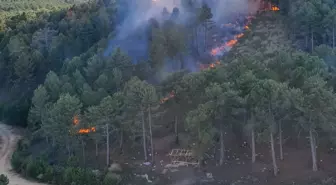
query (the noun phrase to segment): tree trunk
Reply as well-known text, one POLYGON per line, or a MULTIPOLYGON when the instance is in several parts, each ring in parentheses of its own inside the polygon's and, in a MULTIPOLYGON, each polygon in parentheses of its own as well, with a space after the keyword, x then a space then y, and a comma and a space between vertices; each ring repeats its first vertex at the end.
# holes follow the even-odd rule
POLYGON ((185 68, 183 54, 181 53, 179 53, 180 63, 180 69, 178 70, 183 70, 185 68))
POLYGON ((84 165, 84 167, 86 163, 85 150, 85 145, 84 138, 82 138, 81 141, 82 149, 82 153, 84 165))
POLYGON ((197 25, 196 30, 196 42, 197 54, 199 57, 199 52, 200 54, 199 49, 199 28, 197 25))
POLYGON ((69 138, 67 136, 66 138, 66 146, 68 153, 68 157, 72 156, 71 155, 70 146, 69 142, 69 138))
POLYGON ((174 125, 175 132, 176 144, 179 144, 178 129, 178 118, 179 117, 175 116, 174 125))
POLYGON ((305 39, 305 48, 308 49, 308 36, 306 34, 305 39))
POLYGON ((95 156, 98 157, 98 141, 96 139, 95 144, 95 156))
POLYGON ((283 145, 282 141, 283 143, 282 132, 282 126, 280 121, 279 124, 279 148, 280 156, 280 160, 283 160, 284 159, 283 154, 283 145))
POLYGON ((333 26, 333 38, 332 47, 335 48, 335 26, 333 26))
POLYGON ((314 48, 314 34, 312 30, 311 32, 311 52, 313 52, 314 48))
POLYGON ((151 108, 149 105, 148 111, 148 115, 149 127, 150 137, 151 153, 152 158, 150 159, 152 159, 152 163, 153 163, 155 158, 154 153, 153 139, 152 132, 152 119, 151 112, 151 108))
POLYGON ((207 48, 207 25, 205 21, 204 26, 204 52, 206 52, 207 48))
POLYGON ((55 143, 55 139, 56 138, 52 137, 52 147, 55 147, 56 141, 55 143))
POLYGON ((251 143, 252 147, 251 145, 252 151, 252 163, 255 163, 256 159, 256 155, 255 142, 255 132, 254 127, 252 127, 251 134, 251 143))
POLYGON ((274 145, 274 138, 272 130, 270 130, 270 134, 271 150, 272 158, 273 168, 274 176, 276 176, 278 172, 278 168, 276 162, 275 152, 274 145))
POLYGON ((220 162, 219 160, 220 165, 222 165, 224 161, 225 156, 225 152, 224 139, 223 127, 221 123, 220 128, 220 162))
POLYGON ((106 124, 106 163, 107 167, 109 167, 110 159, 109 160, 110 153, 109 149, 110 151, 109 136, 109 126, 110 125, 106 124))
POLYGON ((143 141, 144 157, 145 161, 147 161, 147 152, 146 141, 146 137, 145 122, 145 115, 143 109, 142 111, 142 125, 143 141))
POLYGON ((122 151, 123 148, 123 144, 124 134, 122 129, 121 128, 120 135, 120 141, 119 146, 122 151))
MULTIPOLYGON (((199 123, 198 125, 198 148, 201 149, 201 141, 200 143, 201 137, 201 129, 199 123)), ((202 163, 202 158, 201 151, 198 151, 198 159, 199 167, 198 165, 200 171, 202 163)))
POLYGON ((309 132, 310 144, 311 148, 312 160, 312 167, 313 171, 317 171, 318 170, 317 166, 316 151, 316 146, 315 139, 313 133, 313 129, 311 128, 309 132))

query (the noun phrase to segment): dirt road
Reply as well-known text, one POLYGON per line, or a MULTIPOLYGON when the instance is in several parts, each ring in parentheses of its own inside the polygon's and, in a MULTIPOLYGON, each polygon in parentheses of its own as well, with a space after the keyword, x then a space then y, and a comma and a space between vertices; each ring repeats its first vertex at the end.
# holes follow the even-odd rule
POLYGON ((43 185, 45 184, 34 182, 29 181, 25 179, 24 179, 17 174, 11 170, 10 159, 14 150, 16 146, 16 144, 19 138, 19 135, 14 132, 15 130, 9 126, 0 123, 0 141, 1 139, 0 146, 0 174, 6 174, 9 179, 9 185, 43 185))

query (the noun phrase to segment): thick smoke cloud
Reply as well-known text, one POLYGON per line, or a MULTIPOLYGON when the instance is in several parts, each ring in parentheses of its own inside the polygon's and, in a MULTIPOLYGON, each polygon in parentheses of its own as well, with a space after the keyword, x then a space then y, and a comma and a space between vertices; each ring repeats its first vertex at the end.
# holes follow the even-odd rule
MULTIPOLYGON (((132 57, 135 62, 147 59, 148 51, 147 52, 148 44, 148 40, 146 32, 146 28, 148 24, 148 20, 151 18, 156 18, 160 23, 161 19, 161 14, 164 7, 168 9, 170 13, 174 7, 180 8, 179 20, 183 23, 188 18, 188 14, 183 11, 182 0, 117 0, 118 10, 118 20, 120 21, 116 31, 116 35, 114 39, 110 41, 109 45, 105 52, 105 55, 109 55, 116 47, 120 47, 125 52, 132 57)), ((213 17, 213 21, 219 25, 224 23, 228 23, 234 17, 240 14, 246 15, 250 13, 255 13, 258 8, 259 0, 194 0, 200 7, 203 1, 208 4, 212 9, 213 17)))

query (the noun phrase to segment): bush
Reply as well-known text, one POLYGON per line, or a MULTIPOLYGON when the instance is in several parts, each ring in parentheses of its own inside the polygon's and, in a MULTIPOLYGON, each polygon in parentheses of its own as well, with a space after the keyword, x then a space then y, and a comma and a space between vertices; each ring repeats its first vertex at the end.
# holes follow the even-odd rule
POLYGON ((14 170, 18 173, 20 173, 22 170, 23 165, 24 161, 24 158, 21 156, 19 151, 15 151, 12 156, 11 160, 11 164, 14 170))
POLYGON ((45 168, 45 172, 43 176, 43 181, 48 183, 52 183, 54 180, 54 168, 52 166, 48 166, 45 168))
POLYGON ((81 183, 85 178, 85 174, 84 174, 82 169, 79 168, 69 167, 70 168, 66 168, 64 172, 63 180, 65 184, 83 184, 81 183))
POLYGON ((115 185, 120 183, 121 182, 121 178, 120 175, 113 173, 107 173, 103 181, 103 185, 115 185))
POLYGON ((63 178, 64 174, 63 176, 65 169, 64 171, 64 167, 56 165, 51 167, 53 168, 53 180, 52 184, 64 184, 63 181, 64 181, 63 178))
MULTIPOLYGON (((113 173, 109 173, 105 176, 101 174, 91 170, 78 167, 79 165, 78 158, 74 157, 69 158, 66 164, 67 168, 62 166, 54 165, 49 165, 46 161, 47 159, 41 157, 37 158, 33 158, 30 154, 29 149, 28 151, 26 146, 30 144, 26 142, 28 141, 21 140, 17 149, 13 154, 11 161, 12 166, 15 171, 33 179, 47 183, 58 185, 113 185, 120 184, 121 180, 121 176, 113 173)), ((1 185, 8 185, 1 182, 1 185)), ((6 179, 5 176, 2 178, 6 179)))
POLYGON ((27 164, 26 167, 26 174, 27 176, 35 179, 41 180, 44 178, 38 176, 43 175, 45 174, 46 170, 47 165, 41 160, 39 160, 29 159, 27 164))
POLYGON ((79 158, 74 156, 72 156, 68 158, 66 165, 70 167, 78 167, 80 162, 79 163, 79 158))
POLYGON ((6 175, 2 174, 0 176, 0 185, 8 185, 9 184, 9 180, 6 175))

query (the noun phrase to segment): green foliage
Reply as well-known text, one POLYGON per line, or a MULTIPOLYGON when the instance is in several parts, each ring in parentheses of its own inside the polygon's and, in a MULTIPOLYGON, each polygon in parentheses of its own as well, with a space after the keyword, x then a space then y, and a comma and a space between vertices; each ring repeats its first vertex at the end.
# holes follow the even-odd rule
MULTIPOLYGON (((25 118, 18 116, 14 117, 13 114, 20 114, 20 112, 24 112, 33 92, 36 87, 43 82, 46 75, 45 88, 48 92, 50 97, 53 101, 57 100, 61 89, 65 93, 74 93, 74 89, 71 82, 62 82, 56 74, 61 70, 62 65, 64 69, 70 68, 65 61, 86 52, 94 45, 100 41, 103 42, 113 28, 113 7, 113 3, 110 4, 108 9, 99 4, 93 2, 73 6, 70 10, 61 10, 45 11, 31 15, 29 11, 12 16, 5 21, 6 31, 3 32, 1 41, 0 66, 0 81, 3 86, 2 92, 8 94, 5 102, 2 110, 5 119, 14 124, 17 122, 26 123, 25 118), (55 71, 56 73, 49 72, 50 71, 55 71)), ((45 1, 26 1, 39 4, 43 7, 44 3, 51 2, 65 4, 69 8, 69 4, 62 1, 55 0, 45 1)), ((35 126, 40 121, 35 118, 42 115, 30 114, 28 123, 35 126)), ((22 4, 21 0, 14 3, 5 2, 1 5, 8 6, 17 4, 22 4)), ((31 113, 38 111, 38 107, 36 110, 31 110, 31 113)), ((104 94, 100 90, 98 94, 104 94)), ((101 44, 100 47, 106 47, 101 44)), ((94 50, 98 49, 96 45, 94 50)), ((122 61, 118 58, 116 59, 122 61)))
POLYGON ((120 183, 121 181, 121 179, 119 175, 111 173, 107 173, 105 177, 104 178, 102 185, 116 185, 120 183))
MULTIPOLYGON (((112 140, 119 142, 119 147, 122 151, 124 141, 137 145, 137 136, 142 135, 145 158, 149 148, 154 154, 153 138, 162 114, 168 112, 166 121, 173 117, 176 139, 180 130, 196 141, 193 146, 199 160, 202 160, 209 148, 216 143, 215 137, 220 136, 222 152, 224 149, 224 132, 242 133, 243 128, 247 128, 252 139, 266 135, 274 150, 274 139, 283 132, 298 128, 304 130, 306 134, 314 132, 323 132, 334 136, 335 126, 336 96, 332 87, 336 87, 334 63, 331 58, 335 56, 335 51, 329 47, 333 38, 335 12, 325 4, 335 7, 335 3, 312 0, 307 1, 299 0, 287 3, 294 6, 287 12, 293 23, 289 27, 301 33, 286 34, 287 22, 280 16, 270 13, 265 16, 261 15, 252 25, 257 31, 246 32, 243 38, 221 62, 224 67, 193 73, 182 71, 171 74, 161 83, 153 85, 149 81, 154 73, 162 80, 162 68, 168 58, 175 70, 184 69, 184 58, 191 50, 196 54, 208 48, 201 48, 199 38, 204 38, 204 43, 208 42, 206 33, 211 24, 212 12, 206 4, 195 5, 195 1, 184 0, 182 4, 191 17, 187 26, 176 21, 180 14, 179 9, 175 8, 169 18, 167 9, 162 13, 167 19, 161 24, 153 18, 150 29, 149 62, 132 63, 131 58, 118 47, 109 56, 102 56, 106 47, 108 34, 113 36, 115 4, 111 3, 103 6, 95 2, 75 6, 69 10, 62 10, 49 13, 42 13, 31 22, 29 15, 23 13, 12 17, 4 23, 8 29, 0 38, 4 38, 1 43, 0 66, 0 79, 11 98, 18 97, 19 101, 11 103, 0 103, 3 114, 24 111, 29 107, 28 122, 30 128, 40 143, 46 143, 50 152, 55 154, 46 158, 55 160, 58 166, 47 164, 46 159, 34 156, 30 149, 32 142, 22 141, 11 162, 15 170, 40 181, 61 184, 87 185, 98 184, 108 185, 121 183, 122 177, 111 173, 101 176, 95 174, 86 166, 89 161, 86 152, 95 146, 97 158, 103 141, 106 148, 107 164, 110 156, 109 150, 112 146, 107 145, 112 140), (288 38, 290 34, 311 38, 311 54, 296 50, 288 38), (325 46, 316 47, 313 43, 320 43, 325 33, 327 42, 325 46), (169 95, 166 101, 160 101, 160 95, 169 95), (151 147, 147 146, 147 137, 150 141, 151 147), (85 134, 78 132, 86 129, 85 134), (204 36, 199 30, 204 30, 204 36)), ((310 135, 311 141, 315 138, 310 135)))
POLYGON ((16 172, 21 172, 22 170, 23 167, 24 169, 23 163, 24 165, 24 160, 21 155, 19 151, 16 150, 13 154, 11 160, 11 165, 16 172))
POLYGON ((0 185, 8 185, 9 184, 9 180, 7 176, 3 174, 1 174, 0 177, 0 185))
POLYGON ((39 179, 40 178, 39 176, 44 174, 46 170, 46 164, 41 160, 37 160, 31 158, 27 159, 27 160, 25 172, 28 177, 31 177, 35 179, 39 179))

